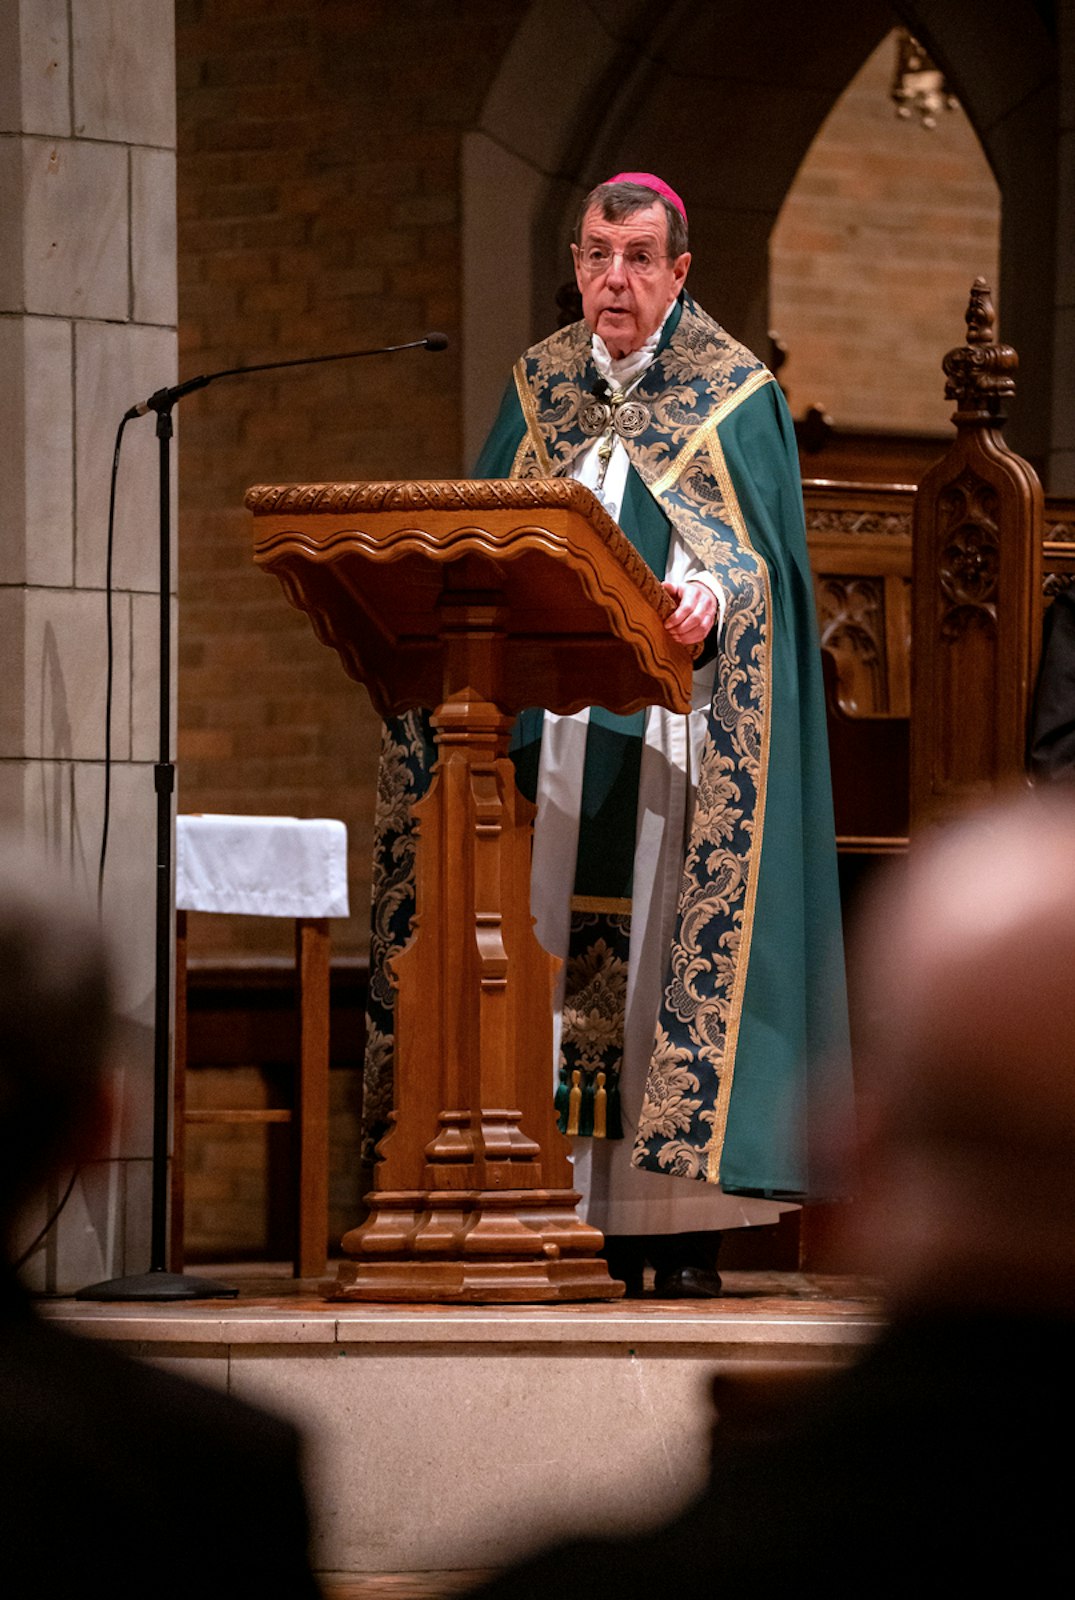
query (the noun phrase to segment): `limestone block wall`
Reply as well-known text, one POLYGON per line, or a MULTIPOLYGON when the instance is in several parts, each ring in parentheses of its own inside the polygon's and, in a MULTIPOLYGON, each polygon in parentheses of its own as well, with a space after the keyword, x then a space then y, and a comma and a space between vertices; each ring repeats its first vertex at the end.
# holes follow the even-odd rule
MULTIPOLYGON (((74 893, 95 893, 103 792, 106 662, 105 562, 109 475, 115 430, 125 409, 175 377, 174 50, 171 0, 9 0, 0 10, 0 562, 0 821, 69 872, 74 893)), ((153 964, 158 549, 156 447, 150 420, 129 427, 118 494, 115 558, 112 842, 103 895, 103 916, 115 935, 123 1030, 114 1070, 118 1122, 109 1154, 83 1169, 60 1221, 30 1264, 36 1286, 64 1291, 113 1274, 143 1270, 148 1263, 153 964)), ((44 1195, 23 1230, 28 1242, 55 1197, 44 1195)))

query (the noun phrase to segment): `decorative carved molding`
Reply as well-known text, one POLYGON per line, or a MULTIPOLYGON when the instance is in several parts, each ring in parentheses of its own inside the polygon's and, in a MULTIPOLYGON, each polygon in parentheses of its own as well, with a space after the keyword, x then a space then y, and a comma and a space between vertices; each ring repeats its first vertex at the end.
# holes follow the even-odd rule
POLYGON ((880 536, 910 540, 912 529, 912 514, 909 506, 906 512, 884 512, 852 506, 845 509, 814 508, 807 504, 807 535, 830 534, 845 536, 880 536))
POLYGON ((619 535, 618 526, 587 488, 571 478, 524 479, 385 481, 291 485, 261 485, 250 487, 245 497, 246 508, 256 515, 290 512, 338 514, 356 511, 384 511, 398 508, 414 513, 422 511, 476 511, 546 509, 551 505, 575 510, 588 517, 593 527, 619 535))
POLYGON ((967 469, 938 497, 938 509, 940 514, 938 580, 945 601, 940 618, 940 636, 951 641, 973 624, 982 625, 995 634, 1000 562, 1000 541, 997 523, 998 497, 995 489, 967 469))
MULTIPOLYGON (((246 491, 245 506, 256 516, 322 515, 331 516, 399 511, 408 520, 392 538, 398 549, 423 536, 415 525, 426 512, 465 512, 468 520, 460 525, 459 536, 480 540, 481 531, 469 519, 490 512, 547 513, 552 508, 581 513, 663 620, 676 609, 673 600, 593 493, 573 479, 527 479, 392 481, 295 485, 257 485, 246 491)), ((540 536, 549 530, 525 521, 515 533, 540 536)), ((373 559, 392 559, 387 539, 382 541, 385 553, 373 559)), ((497 542, 498 553, 504 553, 503 535, 497 542)))
POLYGON ((837 697, 841 708, 849 717, 886 705, 884 625, 884 585, 879 579, 825 576, 817 584, 817 596, 821 645, 832 653, 836 661, 838 678, 837 697), (861 692, 864 678, 866 693, 861 692))

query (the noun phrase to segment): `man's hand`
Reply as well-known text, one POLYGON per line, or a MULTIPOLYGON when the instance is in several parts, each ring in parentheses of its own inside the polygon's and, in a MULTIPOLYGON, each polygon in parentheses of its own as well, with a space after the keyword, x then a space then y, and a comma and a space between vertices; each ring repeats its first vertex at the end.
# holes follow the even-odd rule
POLYGON ((665 581, 662 586, 678 603, 675 612, 666 619, 666 627, 673 639, 685 646, 701 643, 709 633, 717 617, 718 605, 714 593, 705 583, 691 582, 682 585, 665 581))

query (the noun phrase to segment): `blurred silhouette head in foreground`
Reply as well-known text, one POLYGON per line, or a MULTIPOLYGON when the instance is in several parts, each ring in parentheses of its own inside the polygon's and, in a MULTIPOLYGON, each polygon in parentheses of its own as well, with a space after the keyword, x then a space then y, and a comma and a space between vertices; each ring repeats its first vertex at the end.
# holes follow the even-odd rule
POLYGON ((0 1233, 5 1256, 18 1209, 57 1170, 80 1160, 98 1147, 108 1123, 109 1107, 103 1072, 111 1031, 110 985, 104 944, 93 917, 68 884, 60 883, 33 853, 5 840, 0 843, 0 1233))
POLYGON ((854 973, 861 1032, 855 1046, 859 1093, 859 1200, 853 1224, 857 1262, 887 1279, 896 1314, 948 1309, 1006 1309, 1071 1315, 1075 1307, 1075 797, 1034 794, 999 805, 914 843, 907 866, 880 889, 861 926, 854 973))
POLYGON ((95 919, 72 884, 58 881, 31 854, 0 843, 0 1226, 7 1255, 0 1270, 0 1589, 25 1592, 29 1573, 36 1596, 70 1595, 102 1564, 159 1600, 181 1600, 196 1586, 209 1595, 257 1594, 260 1600, 295 1600, 320 1594, 308 1557, 308 1519, 301 1479, 298 1435, 291 1426, 236 1399, 122 1354, 102 1340, 80 1338, 37 1314, 9 1266, 14 1223, 21 1205, 54 1173, 99 1152, 110 1122, 110 1098, 104 1082, 113 1029, 108 964, 95 919))
MULTIPOLYGON (((1075 1419, 1070 1357, 1075 1283, 1075 794, 1008 801, 914 843, 908 861, 879 885, 854 942, 855 1057, 861 1100, 857 1201, 846 1210, 859 1266, 888 1279, 891 1321, 848 1367, 805 1379, 790 1367, 737 1374, 734 1363, 714 1380, 718 1414, 709 1485, 673 1522, 633 1536, 617 1531, 564 1543, 516 1567, 479 1592, 474 1600, 581 1600, 612 1593, 625 1600, 696 1588, 700 1572, 731 1594, 784 1595, 820 1587, 839 1595, 903 1596, 928 1578, 941 1593, 1046 1592, 1070 1552, 1070 1488, 1049 1443, 1068 1439, 1075 1419)), ((849 1155, 856 1142, 845 1127, 831 1142, 849 1155)))

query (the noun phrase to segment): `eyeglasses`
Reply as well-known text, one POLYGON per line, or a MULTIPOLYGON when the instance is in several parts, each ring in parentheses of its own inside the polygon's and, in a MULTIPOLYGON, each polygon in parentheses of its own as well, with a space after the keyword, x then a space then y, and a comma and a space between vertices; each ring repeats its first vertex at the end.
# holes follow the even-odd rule
POLYGON ((630 276, 641 279, 653 277, 659 270, 662 264, 673 258, 640 248, 625 252, 609 250, 601 246, 575 246, 576 259, 581 270, 587 278, 595 278, 609 271, 614 259, 619 256, 625 270, 630 276))

